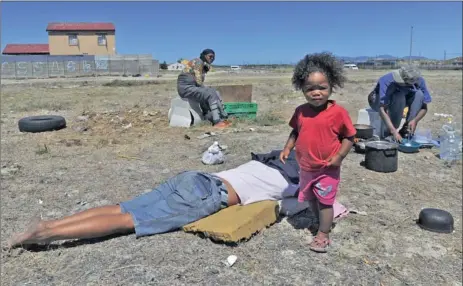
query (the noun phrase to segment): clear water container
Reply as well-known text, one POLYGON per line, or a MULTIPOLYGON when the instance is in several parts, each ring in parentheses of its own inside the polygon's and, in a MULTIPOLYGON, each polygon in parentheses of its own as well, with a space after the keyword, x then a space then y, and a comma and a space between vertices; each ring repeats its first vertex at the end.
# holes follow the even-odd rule
POLYGON ((442 126, 440 138, 440 158, 446 161, 455 161, 461 159, 462 148, 462 144, 461 137, 459 133, 456 128, 456 126, 452 120, 452 118, 449 118, 448 122, 442 126))
POLYGON ((432 134, 431 129, 425 128, 417 128, 414 135, 413 140, 416 142, 420 144, 428 144, 432 142, 432 134))

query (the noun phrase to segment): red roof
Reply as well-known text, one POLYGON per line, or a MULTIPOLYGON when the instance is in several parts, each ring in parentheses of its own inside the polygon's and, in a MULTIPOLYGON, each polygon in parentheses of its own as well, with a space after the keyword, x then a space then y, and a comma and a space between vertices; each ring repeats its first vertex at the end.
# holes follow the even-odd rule
POLYGON ((3 54, 49 54, 49 45, 47 44, 7 44, 2 53, 3 54))
POLYGON ((114 24, 110 23, 49 23, 47 27, 46 31, 115 31, 115 27, 114 24))

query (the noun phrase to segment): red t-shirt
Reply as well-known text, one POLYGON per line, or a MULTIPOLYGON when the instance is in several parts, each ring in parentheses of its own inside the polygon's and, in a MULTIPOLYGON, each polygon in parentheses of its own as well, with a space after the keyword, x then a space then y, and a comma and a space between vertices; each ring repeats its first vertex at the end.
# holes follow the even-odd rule
POLYGON ((351 137, 356 134, 356 130, 353 125, 348 113, 344 108, 336 104, 335 100, 330 100, 331 105, 321 112, 317 112, 312 109, 308 103, 304 104, 297 107, 290 121, 289 125, 299 133, 295 146, 296 156, 301 169, 307 171, 316 171, 321 169, 326 166, 327 160, 337 153, 341 146, 342 138, 351 137))

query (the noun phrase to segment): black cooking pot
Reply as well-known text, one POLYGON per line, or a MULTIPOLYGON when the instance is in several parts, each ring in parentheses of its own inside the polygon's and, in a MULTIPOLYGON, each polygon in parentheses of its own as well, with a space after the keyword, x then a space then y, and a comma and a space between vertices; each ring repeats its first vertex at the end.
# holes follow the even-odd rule
POLYGON ((369 139, 373 137, 375 128, 373 126, 364 124, 354 124, 354 126, 357 132, 355 136, 357 138, 365 139, 369 139))
POLYGON ((365 142, 361 141, 362 142, 358 142, 354 144, 354 149, 356 153, 364 154, 365 152, 365 142))
POLYGON ((421 210, 418 220, 416 221, 419 226, 424 229, 429 231, 441 233, 452 233, 454 229, 454 220, 451 214, 447 211, 433 208, 426 208, 421 210))
POLYGON ((386 173, 393 172, 397 171, 398 167, 398 144, 385 141, 371 141, 365 143, 365 167, 370 170, 386 173))
POLYGON ((358 142, 354 143, 354 149, 356 153, 364 154, 365 152, 365 145, 367 142, 374 141, 378 141, 380 140, 379 137, 374 135, 372 138, 364 140, 359 140, 358 142))

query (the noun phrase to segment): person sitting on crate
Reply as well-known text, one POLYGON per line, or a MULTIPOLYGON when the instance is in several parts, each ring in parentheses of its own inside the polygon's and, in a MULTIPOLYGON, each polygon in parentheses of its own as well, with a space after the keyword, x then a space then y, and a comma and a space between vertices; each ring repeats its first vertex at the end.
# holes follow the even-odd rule
POLYGON ((215 58, 215 52, 210 49, 204 49, 198 58, 196 58, 188 62, 178 78, 177 83, 177 90, 180 97, 197 101, 200 105, 204 116, 207 120, 211 121, 214 127, 222 128, 230 126, 227 120, 228 115, 224 108, 220 93, 213 88, 204 86, 205 74, 211 69, 211 65, 215 58))
POLYGON ((414 66, 408 65, 400 68, 380 77, 374 89, 368 96, 368 101, 371 108, 379 113, 387 128, 386 132, 380 137, 388 137, 392 136, 395 140, 401 142, 403 137, 414 134, 417 124, 427 114, 427 106, 432 100, 424 79, 421 75, 420 71, 414 66), (401 119, 402 121, 404 109, 408 106, 405 125, 399 130, 401 119))

